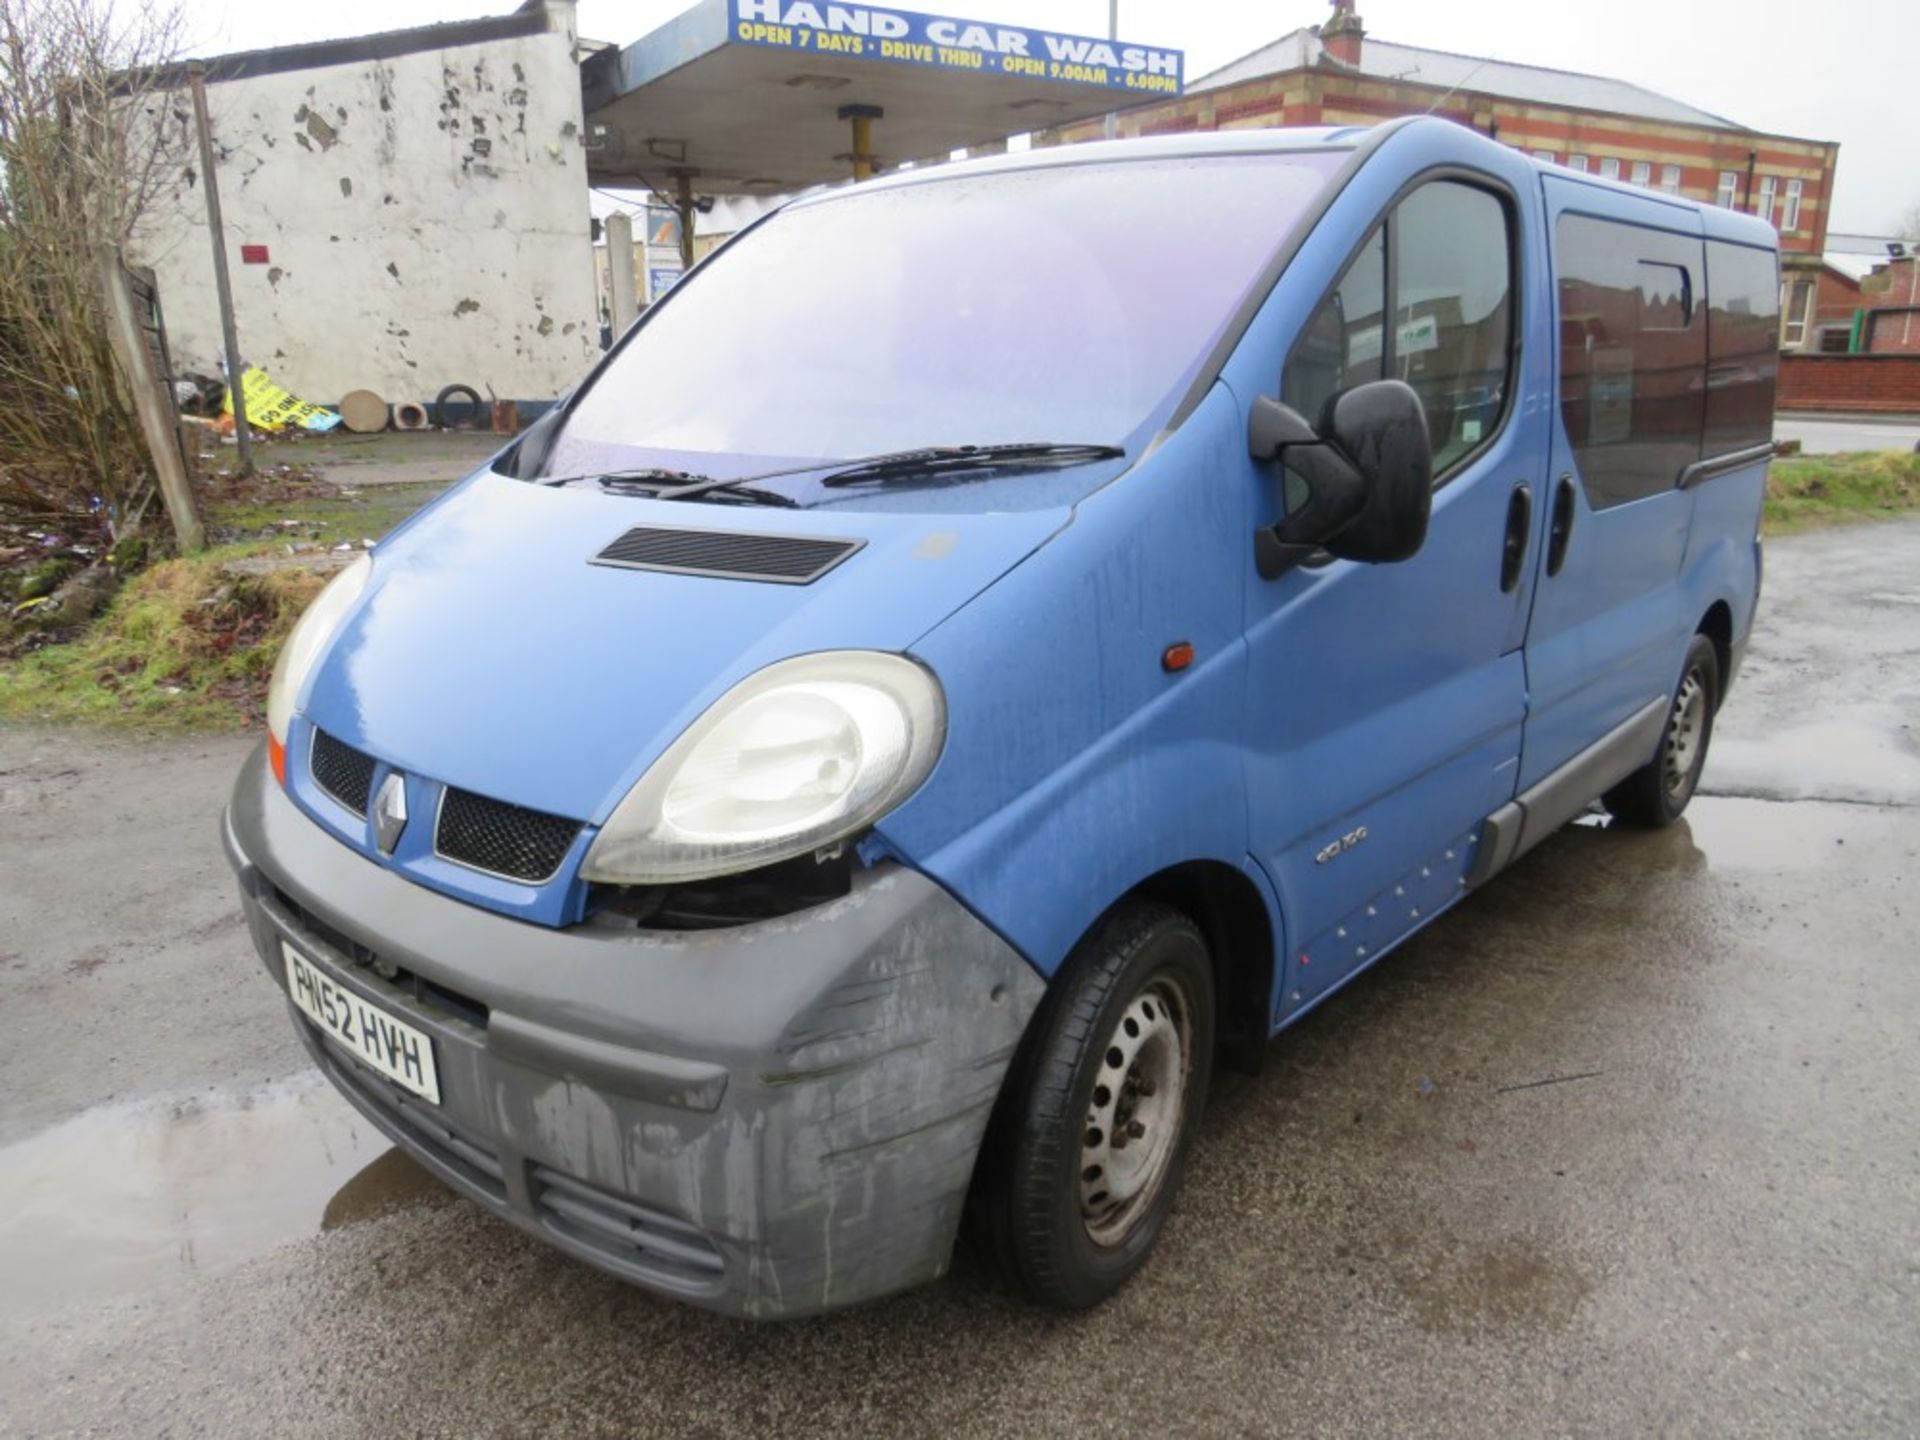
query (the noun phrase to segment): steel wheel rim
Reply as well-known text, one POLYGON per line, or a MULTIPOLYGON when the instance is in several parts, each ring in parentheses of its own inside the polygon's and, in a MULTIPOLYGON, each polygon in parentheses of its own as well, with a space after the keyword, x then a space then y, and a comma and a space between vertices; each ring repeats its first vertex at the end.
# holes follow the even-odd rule
POLYGON ((1191 1008, 1182 983, 1163 973, 1146 984, 1125 1007, 1103 1046, 1087 1113, 1079 1170, 1080 1217, 1090 1240, 1103 1248, 1119 1245, 1150 1207, 1166 1180, 1180 1138, 1192 1051, 1191 1008))
POLYGON ((1663 756, 1664 779, 1669 796, 1677 798, 1686 792, 1703 743, 1707 716, 1705 679, 1698 667, 1689 669, 1682 683, 1670 716, 1663 756))

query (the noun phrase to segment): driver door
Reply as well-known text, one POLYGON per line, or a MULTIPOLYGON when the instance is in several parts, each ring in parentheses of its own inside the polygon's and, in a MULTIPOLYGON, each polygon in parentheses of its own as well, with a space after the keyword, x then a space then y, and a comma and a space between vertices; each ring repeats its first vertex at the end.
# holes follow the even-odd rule
MULTIPOLYGON (((1452 172, 1402 188, 1302 327, 1281 368, 1281 398, 1312 421, 1329 395, 1373 379, 1402 378, 1420 394, 1432 441, 1436 487, 1427 541, 1411 559, 1386 565, 1322 559, 1247 585, 1249 829, 1255 854, 1276 886, 1291 942, 1275 1022, 1297 1015, 1458 896, 1482 818, 1514 794, 1526 700, 1522 652, 1545 454, 1540 418, 1522 404, 1519 337, 1537 305, 1522 304, 1529 272, 1520 260, 1534 196, 1491 177, 1452 172)), ((1285 476, 1285 505, 1299 505, 1304 482, 1285 476)), ((1271 466, 1254 466, 1260 484, 1277 490, 1271 466)))

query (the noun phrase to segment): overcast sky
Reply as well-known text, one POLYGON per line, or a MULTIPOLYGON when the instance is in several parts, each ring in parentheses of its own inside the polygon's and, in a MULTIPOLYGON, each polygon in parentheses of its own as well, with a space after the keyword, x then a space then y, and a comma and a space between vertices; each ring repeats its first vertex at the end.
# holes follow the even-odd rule
MULTIPOLYGON (((1882 232, 1920 201, 1920 97, 1916 97, 1912 63, 1920 48, 1920 0, 1826 0, 1822 4, 1760 0, 1359 0, 1368 32, 1393 41, 1624 78, 1762 131, 1841 142, 1833 230, 1882 232)), ((397 28, 511 9, 513 0, 332 0, 324 6, 262 5, 255 0, 185 0, 191 48, 205 54, 397 28)), ((1319 22, 1330 12, 1325 0, 1121 0, 1121 37, 1186 50, 1189 79, 1205 73, 1300 25, 1319 22)), ((918 0, 902 7, 1085 34, 1105 34, 1105 0, 966 0, 951 10, 918 0)), ((687 7, 686 0, 579 0, 581 31, 590 37, 627 44, 687 7)))

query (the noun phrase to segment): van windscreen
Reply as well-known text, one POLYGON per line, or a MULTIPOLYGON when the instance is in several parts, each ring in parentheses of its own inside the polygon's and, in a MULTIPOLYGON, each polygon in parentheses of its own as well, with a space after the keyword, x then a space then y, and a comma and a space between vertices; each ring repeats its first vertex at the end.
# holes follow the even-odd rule
MULTIPOLYGON (((1128 445, 1164 421, 1241 302, 1341 161, 1343 152, 1290 152, 1042 166, 850 190, 795 205, 738 239, 692 274, 639 328, 578 399, 543 468, 556 475, 618 465, 671 464, 722 476, 924 446, 1049 441, 1128 445)), ((778 481, 783 492, 808 499, 822 496, 805 478, 778 481)))

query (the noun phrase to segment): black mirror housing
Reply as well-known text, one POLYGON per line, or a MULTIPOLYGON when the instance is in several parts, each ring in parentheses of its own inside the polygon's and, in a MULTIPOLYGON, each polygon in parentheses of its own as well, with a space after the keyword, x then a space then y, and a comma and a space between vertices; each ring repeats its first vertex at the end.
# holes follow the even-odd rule
POLYGON ((1316 427, 1280 401, 1258 397, 1249 416, 1249 452, 1258 461, 1284 460, 1306 483, 1309 499, 1278 524, 1256 535, 1256 561, 1263 578, 1273 578, 1320 548, 1337 557, 1367 563, 1386 563, 1409 558, 1424 542, 1431 506, 1432 457, 1423 406, 1410 386, 1393 379, 1364 384, 1330 398, 1316 427))
POLYGON ((1424 543, 1432 507, 1432 449, 1423 405, 1413 388, 1400 380, 1381 380, 1359 386, 1334 397, 1327 406, 1321 429, 1346 456, 1363 482, 1363 500, 1350 522, 1322 543, 1337 557, 1368 563, 1393 563, 1412 557, 1424 543))
POLYGON ((1255 399, 1249 417, 1249 453, 1253 459, 1265 462, 1277 461, 1286 447, 1317 444, 1320 437, 1311 424, 1293 408, 1274 398, 1262 395, 1255 399))

